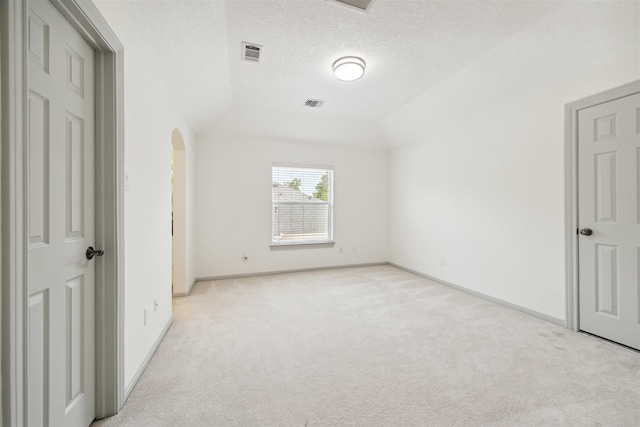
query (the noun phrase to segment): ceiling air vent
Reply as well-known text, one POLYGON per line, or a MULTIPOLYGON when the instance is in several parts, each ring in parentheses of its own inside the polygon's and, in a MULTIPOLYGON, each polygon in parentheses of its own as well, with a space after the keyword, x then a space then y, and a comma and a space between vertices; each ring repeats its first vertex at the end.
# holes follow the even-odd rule
POLYGON ((370 9, 375 0, 326 0, 334 3, 338 3, 349 7, 355 9, 366 12, 370 9))
POLYGON ((305 106, 312 108, 318 108, 322 106, 325 102, 326 101, 319 100, 309 99, 305 101, 305 106))
POLYGON ((261 55, 263 47, 260 45, 254 44, 252 43, 242 42, 242 59, 247 61, 254 62, 260 62, 261 55))

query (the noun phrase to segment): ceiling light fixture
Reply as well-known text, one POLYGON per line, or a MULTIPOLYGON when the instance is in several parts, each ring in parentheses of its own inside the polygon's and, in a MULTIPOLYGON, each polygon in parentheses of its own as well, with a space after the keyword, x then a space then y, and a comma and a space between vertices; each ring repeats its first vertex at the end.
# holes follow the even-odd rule
POLYGON ((358 57, 350 56, 343 57, 335 61, 333 65, 333 71, 337 78, 343 81, 353 81, 361 78, 364 74, 366 65, 364 60, 358 57))

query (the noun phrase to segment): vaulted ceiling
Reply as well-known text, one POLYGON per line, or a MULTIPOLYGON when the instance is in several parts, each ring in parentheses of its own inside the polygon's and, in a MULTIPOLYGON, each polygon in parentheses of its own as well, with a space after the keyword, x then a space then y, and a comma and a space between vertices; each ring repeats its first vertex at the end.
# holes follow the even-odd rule
POLYGON ((317 142, 360 144, 373 147, 387 146, 391 143, 380 127, 380 121, 400 107, 460 70, 556 8, 560 2, 534 1, 451 1, 375 0, 368 13, 358 11, 331 1, 319 0, 136 1, 126 0, 125 7, 155 53, 169 90, 178 106, 195 132, 212 134, 239 133, 317 142), (353 82, 342 82, 333 75, 331 67, 334 60, 347 55, 361 56, 367 64, 365 77, 353 82), (245 62, 241 57, 242 41, 263 45, 261 63, 245 62), (327 101, 321 108, 312 109, 303 104, 309 98, 327 101))

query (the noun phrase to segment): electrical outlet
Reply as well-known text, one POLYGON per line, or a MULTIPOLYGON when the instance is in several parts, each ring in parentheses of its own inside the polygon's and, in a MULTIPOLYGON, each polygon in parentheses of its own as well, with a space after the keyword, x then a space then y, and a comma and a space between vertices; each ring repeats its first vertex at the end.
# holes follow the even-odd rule
POLYGON ((155 315, 158 311, 158 307, 159 305, 158 300, 156 297, 154 300, 154 313, 155 315))
POLYGON ((144 326, 146 326, 148 322, 148 309, 146 306, 144 309, 144 326))

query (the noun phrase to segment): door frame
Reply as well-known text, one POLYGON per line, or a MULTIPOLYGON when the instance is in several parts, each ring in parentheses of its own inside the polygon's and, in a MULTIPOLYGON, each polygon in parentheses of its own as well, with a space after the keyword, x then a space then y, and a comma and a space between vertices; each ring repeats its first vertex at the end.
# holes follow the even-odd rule
MULTIPOLYGON (((124 141, 123 112, 123 46, 91 0, 49 0, 95 50, 96 114, 96 231, 95 242, 98 248, 105 248, 105 254, 96 265, 96 418, 117 414, 124 402, 123 323, 123 166, 124 141)), ((28 0, 2 0, 0 4, 0 82, 2 121, 1 137, 2 141, 0 164, 1 189, 2 315, 2 425, 14 427, 27 424, 27 410, 26 315, 27 245, 26 128, 27 65, 28 51, 26 44, 28 0)))
POLYGON ((580 330, 579 319, 579 283, 578 236, 577 231, 579 227, 578 220, 578 124, 578 114, 580 110, 632 95, 640 93, 640 79, 627 84, 610 89, 565 105, 565 272, 566 294, 566 328, 576 331, 580 330))

